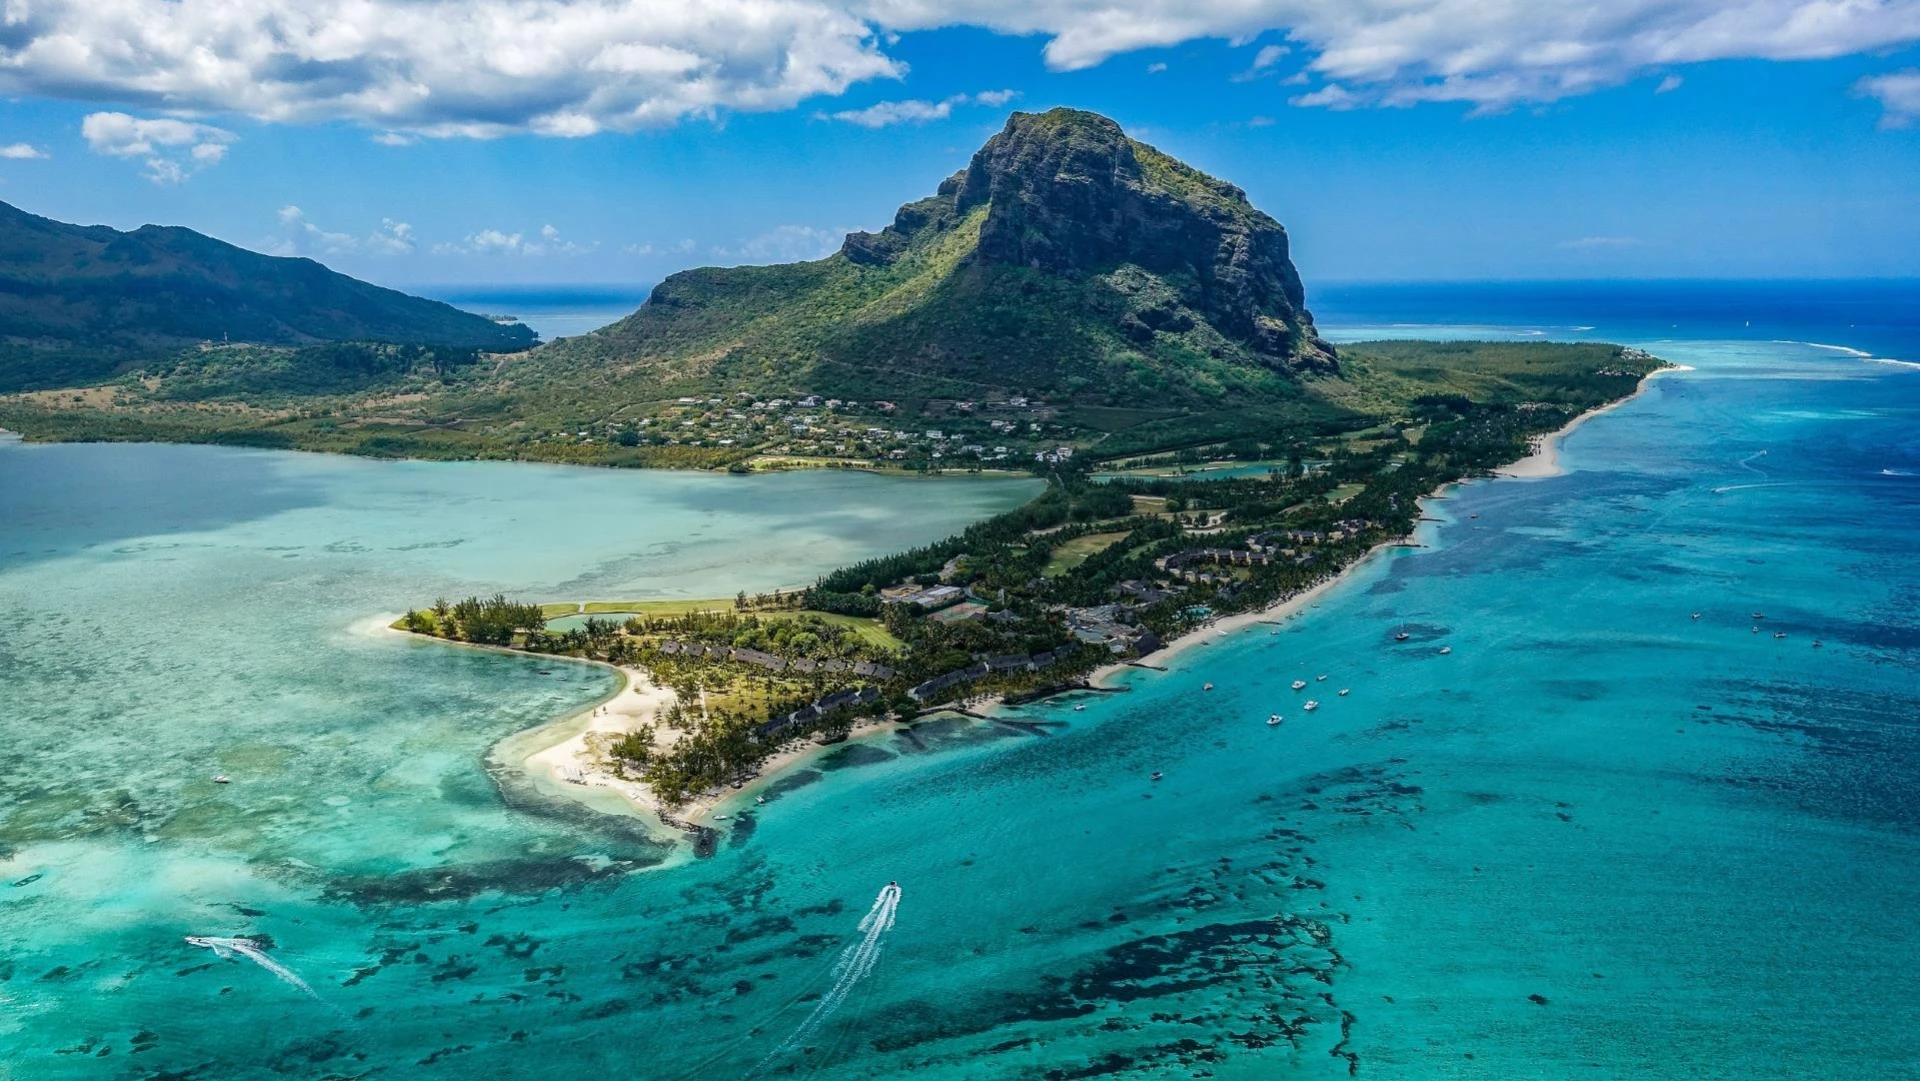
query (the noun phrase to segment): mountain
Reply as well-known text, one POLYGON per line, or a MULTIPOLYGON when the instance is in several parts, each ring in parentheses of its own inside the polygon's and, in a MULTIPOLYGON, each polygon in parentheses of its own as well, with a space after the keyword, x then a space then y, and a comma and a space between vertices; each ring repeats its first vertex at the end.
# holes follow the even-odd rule
POLYGON ((1064 107, 1040 114, 1018 113, 931 196, 903 206, 880 233, 851 233, 838 253, 816 262, 691 270, 668 277, 635 314, 598 332, 545 347, 536 359, 563 378, 603 381, 653 397, 741 390, 854 397, 982 397, 998 392, 1034 392, 1087 404, 1216 406, 1296 397, 1301 374, 1337 374, 1335 350, 1317 337, 1281 223, 1250 205, 1244 192, 1126 136, 1115 121, 1064 107))
POLYGON ((0 391, 71 385, 101 379, 120 369, 211 340, 288 346, 333 341, 361 341, 517 352, 534 344, 534 332, 338 274, 309 259, 263 256, 184 228, 148 225, 129 232, 57 222, 0 202, 0 391))

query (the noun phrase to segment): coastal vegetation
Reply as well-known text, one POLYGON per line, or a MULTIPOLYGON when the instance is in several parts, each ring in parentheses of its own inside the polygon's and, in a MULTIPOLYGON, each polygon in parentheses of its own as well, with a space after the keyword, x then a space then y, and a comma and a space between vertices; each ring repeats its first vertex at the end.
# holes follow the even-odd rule
MULTIPOLYGON (((1331 579, 1376 547, 1407 538, 1419 518, 1419 499, 1447 483, 1487 473, 1530 453, 1531 442, 1587 411, 1625 397, 1662 363, 1649 355, 1609 346, 1451 345, 1386 347, 1359 372, 1382 415, 1368 426, 1311 438, 1293 431, 1255 440, 1239 452, 1264 456, 1268 467, 1241 475, 1090 475, 1085 461, 1055 464, 1047 489, 1027 505, 983 521, 939 542, 835 569, 804 589, 714 601, 628 602, 541 605, 477 598, 408 613, 397 626, 419 633, 634 666, 675 692, 677 701, 650 731, 614 740, 608 749, 617 769, 644 781, 667 806, 751 776, 769 756, 795 739, 840 740, 860 718, 905 718, 977 697, 1020 699, 1083 686, 1095 667, 1151 655, 1164 643, 1217 616, 1264 608, 1331 579), (564 613, 582 621, 562 632, 547 622, 564 613)), ((1207 457, 1179 454, 1170 459, 1206 465, 1207 457)))

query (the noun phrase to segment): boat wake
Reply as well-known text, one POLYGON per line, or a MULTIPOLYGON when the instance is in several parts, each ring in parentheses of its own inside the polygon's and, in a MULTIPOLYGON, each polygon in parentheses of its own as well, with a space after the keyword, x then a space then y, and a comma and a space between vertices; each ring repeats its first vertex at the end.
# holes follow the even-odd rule
POLYGON ((254 939, 242 938, 187 936, 185 940, 189 945, 211 949, 218 957, 229 958, 236 954, 247 958, 273 974, 283 982, 318 1000, 319 996, 309 985, 296 974, 267 956, 254 939))
POLYGON ((834 982, 802 1024, 757 1066, 753 1073, 757 1074, 776 1057, 799 1046, 813 1035, 845 1001, 857 984, 872 972, 880 956, 885 936, 894 926, 902 891, 897 883, 890 883, 881 890, 871 908, 857 926, 862 937, 845 948, 832 969, 834 982))

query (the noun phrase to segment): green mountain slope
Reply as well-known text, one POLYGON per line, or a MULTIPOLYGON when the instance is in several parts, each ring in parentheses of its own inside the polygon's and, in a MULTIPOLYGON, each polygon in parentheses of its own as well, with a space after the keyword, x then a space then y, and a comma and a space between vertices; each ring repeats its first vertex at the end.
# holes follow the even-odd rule
POLYGON ((130 232, 60 223, 0 202, 0 391, 80 384, 205 341, 293 345, 330 341, 365 341, 492 350, 522 350, 534 343, 533 332, 338 274, 311 260, 260 255, 183 228, 147 225, 130 232))
MULTIPOLYGON (((39 439, 153 439, 232 442, 385 456, 515 458, 614 465, 755 469, 842 464, 915 470, 1081 468, 1089 461, 1309 458, 1339 452, 1357 432, 1419 429, 1465 402, 1536 420, 1627 394, 1652 361, 1608 345, 1367 343, 1334 350, 1317 336, 1282 225, 1249 204, 1243 192, 1127 137, 1111 119, 1059 109, 1013 116, 962 168, 876 233, 853 232, 835 255, 803 264, 692 269, 664 280, 634 314, 596 332, 505 356, 427 345, 446 309, 333 276, 328 285, 360 300, 363 289, 413 305, 372 336, 387 342, 175 348, 85 389, 0 394, 0 425, 39 439)), ((222 321, 257 316, 260 339, 296 342, 346 331, 317 321, 317 304, 282 319, 253 292, 251 304, 217 306, 222 321)), ((162 236, 214 244, 178 230, 82 230, 42 223, 105 248, 137 241, 164 267, 162 236)), ((118 326, 130 337, 171 326, 159 313, 142 317, 117 269, 118 326)), ((257 257, 218 244, 230 256, 326 275, 316 264, 257 257)), ((50 259, 71 279, 80 258, 50 259)), ((374 321, 343 301, 330 310, 374 321)))
POLYGON ((893 224, 878 233, 853 233, 836 255, 810 264, 689 270, 666 279, 634 315, 599 332, 547 346, 535 359, 539 369, 560 380, 603 379, 615 387, 656 387, 658 395, 743 391, 859 397, 982 397, 996 392, 1061 394, 1089 404, 1217 404, 1297 397, 1299 373, 1336 371, 1333 350, 1316 337, 1281 225, 1249 204, 1243 192, 1126 137, 1112 120, 1090 113, 1057 108, 1045 114, 1018 114, 932 196, 901 207, 893 224))

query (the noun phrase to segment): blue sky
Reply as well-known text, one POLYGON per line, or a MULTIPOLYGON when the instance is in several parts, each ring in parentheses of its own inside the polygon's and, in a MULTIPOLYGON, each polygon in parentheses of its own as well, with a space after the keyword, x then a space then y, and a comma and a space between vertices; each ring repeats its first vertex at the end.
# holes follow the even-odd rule
MULTIPOLYGON (((710 0, 744 8, 739 27, 657 22, 681 0, 659 0, 629 23, 564 23, 586 0, 552 0, 525 58, 493 50, 466 58, 408 42, 329 41, 333 25, 288 32, 281 0, 48 0, 42 24, 1 42, 0 199, 64 221, 183 224, 254 249, 306 255, 379 283, 647 283, 685 266, 819 257, 849 228, 878 228, 899 203, 928 194, 1015 110, 1070 105, 1111 114, 1133 134, 1236 184, 1289 228, 1307 282, 1482 278, 1920 276, 1920 5, 1890 0, 1845 27, 1816 19, 1789 33, 1811 2, 1619 4, 1622 15, 1598 27, 1586 6, 1547 0, 1496 18, 1508 5, 1419 0, 1438 19, 1409 27, 1402 5, 1349 0, 1333 16, 1310 0, 1191 0, 1196 17, 1170 23, 1148 0, 981 5, 961 18, 905 0, 710 0), (167 40, 154 26, 184 10, 222 68, 152 45, 135 60, 92 65, 56 43, 167 40), (1775 9, 1739 33, 1726 20, 1755 7, 1775 9), (256 7, 254 22, 219 23, 256 7), (1693 22, 1661 23, 1682 8, 1693 22)), ((469 16, 503 0, 474 0, 450 8, 469 16)), ((593 0, 600 19, 624 0, 593 0)))

